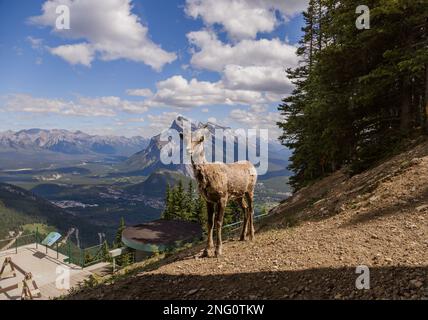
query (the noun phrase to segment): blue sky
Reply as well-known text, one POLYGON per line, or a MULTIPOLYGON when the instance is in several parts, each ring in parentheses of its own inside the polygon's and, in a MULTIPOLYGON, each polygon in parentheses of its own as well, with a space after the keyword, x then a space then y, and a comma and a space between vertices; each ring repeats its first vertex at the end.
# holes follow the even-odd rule
POLYGON ((293 89, 282 70, 296 65, 295 46, 301 35, 302 18, 300 13, 305 7, 305 1, 297 0, 108 0, 0 0, 0 118, 0 131, 38 127, 78 130, 96 134, 137 135, 151 136, 159 132, 179 113, 201 122, 212 121, 238 128, 265 128, 271 130, 271 137, 275 138, 278 133, 274 123, 280 118, 275 108, 281 99, 293 89), (67 5, 70 13, 70 30, 60 30, 55 26, 59 14, 54 10, 61 5, 67 5))

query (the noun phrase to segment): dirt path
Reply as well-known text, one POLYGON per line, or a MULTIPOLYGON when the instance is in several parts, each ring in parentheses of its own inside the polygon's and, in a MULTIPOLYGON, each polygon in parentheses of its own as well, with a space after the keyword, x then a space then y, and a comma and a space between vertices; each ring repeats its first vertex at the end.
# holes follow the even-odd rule
POLYGON ((110 285, 84 291, 71 297, 79 299, 330 299, 390 298, 395 299, 428 299, 428 143, 418 149, 395 158, 387 163, 361 175, 348 179, 339 174, 301 192, 274 210, 274 215, 264 222, 254 242, 229 241, 224 244, 224 255, 220 258, 199 258, 202 247, 180 253, 155 270, 136 274, 110 285), (356 266, 367 265, 370 271, 370 290, 356 290, 356 266), (300 222, 292 227, 285 227, 295 219, 300 222))

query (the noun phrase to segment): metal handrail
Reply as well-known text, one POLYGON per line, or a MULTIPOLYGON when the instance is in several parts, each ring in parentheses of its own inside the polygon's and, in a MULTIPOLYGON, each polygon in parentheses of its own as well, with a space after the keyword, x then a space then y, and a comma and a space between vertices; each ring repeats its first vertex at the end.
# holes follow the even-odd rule
MULTIPOLYGON (((223 226, 223 229, 228 228, 233 226, 242 224, 243 222, 241 219, 240 221, 230 224, 223 226)), ((263 217, 265 217, 271 214, 267 213, 264 213, 266 214, 261 214, 253 217, 255 218, 253 219, 257 220, 263 217)))

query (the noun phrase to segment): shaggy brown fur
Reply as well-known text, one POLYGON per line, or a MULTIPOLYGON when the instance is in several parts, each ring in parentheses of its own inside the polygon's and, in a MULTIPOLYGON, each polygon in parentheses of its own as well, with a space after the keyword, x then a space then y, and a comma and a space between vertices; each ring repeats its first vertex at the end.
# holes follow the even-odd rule
POLYGON ((218 256, 222 254, 222 239, 221 232, 225 209, 229 200, 235 200, 241 207, 244 214, 244 220, 240 240, 246 240, 247 235, 251 241, 254 239, 254 227, 253 223, 254 209, 253 205, 254 191, 257 179, 257 172, 254 166, 248 161, 244 161, 228 164, 219 162, 213 163, 209 163, 205 160, 205 156, 203 144, 205 138, 206 132, 198 130, 193 141, 187 140, 187 151, 190 155, 193 169, 195 177, 198 182, 199 191, 206 201, 207 205, 208 219, 208 239, 207 246, 204 252, 204 256, 209 256, 209 250, 213 248, 213 227, 215 222, 217 239, 215 251, 215 255, 218 256), (217 210, 215 215, 215 205, 217 210))

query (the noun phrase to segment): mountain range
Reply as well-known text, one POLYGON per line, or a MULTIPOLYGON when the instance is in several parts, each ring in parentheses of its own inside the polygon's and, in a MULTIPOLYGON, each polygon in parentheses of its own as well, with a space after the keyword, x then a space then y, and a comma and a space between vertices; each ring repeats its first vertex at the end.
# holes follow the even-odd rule
POLYGON ((86 154, 93 154, 91 153, 105 155, 129 156, 147 147, 148 139, 138 136, 129 138, 120 136, 106 136, 92 135, 79 131, 72 132, 67 130, 53 129, 54 130, 34 129, 29 129, 16 132, 12 131, 8 131, 0 133, 0 149, 3 151, 18 151, 22 150, 41 151, 46 150, 60 153, 73 155, 86 154))

